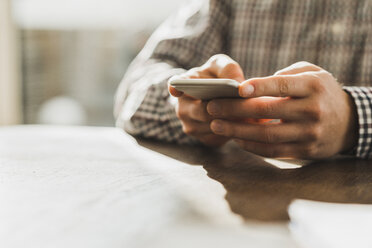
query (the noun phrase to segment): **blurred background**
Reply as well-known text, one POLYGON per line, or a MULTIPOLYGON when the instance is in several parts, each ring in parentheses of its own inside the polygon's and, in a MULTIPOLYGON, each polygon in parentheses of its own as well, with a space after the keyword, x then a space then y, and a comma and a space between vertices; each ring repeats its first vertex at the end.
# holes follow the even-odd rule
POLYGON ((115 91, 124 74, 129 63, 140 50, 156 27, 182 4, 186 0, 63 0, 0 0, 0 125, 23 124, 48 124, 114 126, 114 120, 112 110, 115 91))

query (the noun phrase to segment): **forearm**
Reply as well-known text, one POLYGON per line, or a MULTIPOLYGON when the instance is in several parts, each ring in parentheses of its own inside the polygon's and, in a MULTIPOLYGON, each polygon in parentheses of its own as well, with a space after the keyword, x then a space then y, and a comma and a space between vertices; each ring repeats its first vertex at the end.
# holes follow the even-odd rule
POLYGON ((172 104, 168 93, 167 82, 170 77, 182 73, 191 68, 202 64, 213 55, 222 52, 228 24, 228 6, 224 0, 210 0, 208 1, 194 1, 186 6, 180 13, 168 19, 151 37, 144 48, 131 65, 119 87, 116 97, 114 114, 117 120, 117 125, 133 135, 139 135, 166 141, 174 141, 180 143, 192 143, 197 140, 186 135, 182 130, 182 125, 175 112, 175 104, 172 104))

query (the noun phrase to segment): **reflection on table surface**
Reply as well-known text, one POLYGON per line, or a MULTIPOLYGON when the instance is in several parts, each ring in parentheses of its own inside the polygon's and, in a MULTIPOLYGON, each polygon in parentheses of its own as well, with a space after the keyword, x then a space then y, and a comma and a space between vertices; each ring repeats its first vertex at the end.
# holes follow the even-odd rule
POLYGON ((120 130, 110 128, 38 126, 0 127, 0 236, 5 247, 67 247, 117 248, 122 247, 227 247, 267 247, 286 248, 297 247, 291 237, 287 225, 288 221, 287 206, 295 198, 334 202, 372 203, 371 180, 372 171, 370 162, 348 158, 336 158, 329 160, 308 163, 304 166, 298 166, 295 162, 267 160, 244 151, 231 143, 217 150, 199 146, 181 146, 143 139, 134 139, 120 130))
POLYGON ((208 173, 209 177, 221 183, 227 192, 225 197, 232 211, 240 215, 247 220, 278 221, 288 221, 287 207, 293 199, 305 199, 319 201, 342 203, 353 203, 372 204, 372 161, 358 159, 347 157, 338 157, 321 161, 283 161, 265 159, 247 152, 231 143, 219 149, 215 149, 204 147, 176 146, 149 140, 137 139, 139 144, 146 147, 190 164, 201 165, 208 173), (283 163, 288 164, 286 169, 280 168, 283 163))

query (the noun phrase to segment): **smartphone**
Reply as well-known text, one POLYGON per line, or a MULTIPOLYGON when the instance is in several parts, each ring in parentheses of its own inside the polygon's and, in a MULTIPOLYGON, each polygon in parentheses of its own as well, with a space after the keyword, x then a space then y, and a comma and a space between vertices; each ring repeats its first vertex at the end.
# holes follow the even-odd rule
POLYGON ((197 99, 208 100, 218 98, 240 98, 239 93, 238 86, 239 88, 239 82, 229 79, 216 79, 210 78, 212 79, 170 79, 169 84, 177 90, 180 91, 197 99))

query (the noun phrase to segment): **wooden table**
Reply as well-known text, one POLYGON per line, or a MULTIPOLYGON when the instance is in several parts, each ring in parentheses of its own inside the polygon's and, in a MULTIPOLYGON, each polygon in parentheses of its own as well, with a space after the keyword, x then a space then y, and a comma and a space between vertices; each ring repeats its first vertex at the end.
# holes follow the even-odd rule
POLYGON ((311 163, 301 166, 293 162, 264 159, 241 150, 232 143, 220 149, 213 149, 202 147, 180 146, 141 139, 135 139, 114 128, 30 126, 0 128, 0 237, 1 247, 136 247, 287 247, 297 247, 289 234, 287 207, 293 199, 301 199, 348 203, 372 203, 372 162, 347 158, 339 158, 311 163))

